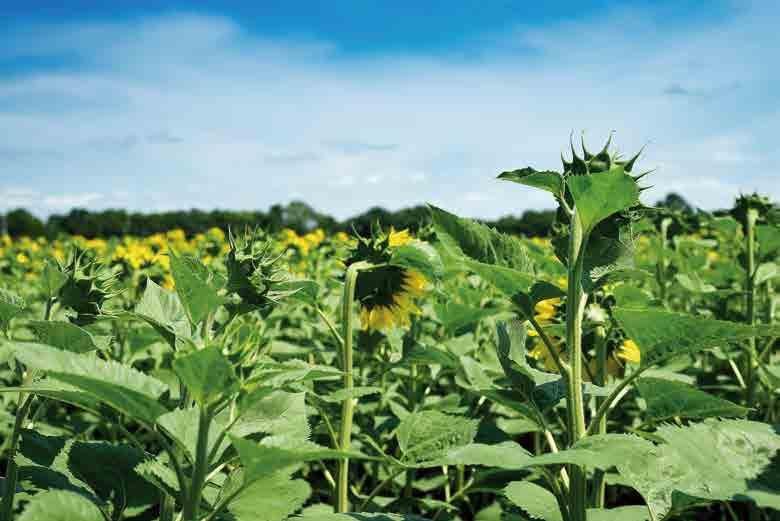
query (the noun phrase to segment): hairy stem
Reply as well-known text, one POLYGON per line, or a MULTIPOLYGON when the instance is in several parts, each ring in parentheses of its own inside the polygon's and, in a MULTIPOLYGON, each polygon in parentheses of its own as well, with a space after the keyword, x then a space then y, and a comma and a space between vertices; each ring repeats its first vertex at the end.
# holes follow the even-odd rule
MULTIPOLYGON (((756 308, 755 303, 756 299, 755 276, 756 263, 755 254, 755 226, 758 216, 757 209, 748 209, 745 221, 746 249, 747 264, 746 269, 746 324, 755 325, 756 321, 756 308)), ((746 406, 752 409, 755 398, 757 383, 755 373, 757 362, 756 337, 750 337, 748 341, 748 351, 746 357, 746 368, 745 373, 746 387, 746 406)))
POLYGON ((204 406, 200 408, 199 417, 198 432, 196 444, 196 454, 190 489, 190 493, 187 501, 184 506, 184 521, 197 521, 200 514, 200 507, 201 499, 209 464, 208 459, 208 433, 211 420, 211 415, 209 410, 204 406))
MULTIPOLYGON (((360 262, 350 265, 347 270, 342 301, 342 324, 343 328, 342 337, 342 356, 343 388, 346 392, 346 396, 342 404, 338 449, 342 451, 350 450, 355 401, 350 392, 354 388, 353 365, 353 316, 352 309, 354 301, 354 295, 359 271, 368 268, 371 264, 360 262)), ((339 461, 339 468, 337 488, 336 511, 342 513, 349 511, 349 459, 345 458, 339 461)))

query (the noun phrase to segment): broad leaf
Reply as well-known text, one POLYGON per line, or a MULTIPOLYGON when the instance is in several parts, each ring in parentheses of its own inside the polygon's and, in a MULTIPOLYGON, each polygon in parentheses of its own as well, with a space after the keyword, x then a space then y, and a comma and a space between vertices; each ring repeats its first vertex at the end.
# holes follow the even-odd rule
POLYGON ((562 521, 563 518, 559 508, 558 503, 554 495, 546 489, 529 481, 517 481, 509 483, 504 491, 504 495, 513 503, 523 510, 533 518, 545 521, 562 521))
POLYGON ((743 417, 747 415, 748 409, 721 398, 709 394, 685 383, 666 379, 645 377, 638 380, 637 385, 640 393, 647 403, 647 415, 655 421, 665 420, 676 417, 689 418, 726 417, 743 417))
POLYGON ((434 309, 437 317, 448 332, 455 332, 461 328, 472 324, 478 322, 484 318, 500 313, 501 309, 473 307, 455 302, 449 301, 442 303, 434 303, 434 309))
POLYGON ((53 490, 35 495, 17 520, 22 521, 105 521, 99 508, 93 503, 81 495, 73 492, 58 490, 53 490))
POLYGON ((190 321, 184 308, 177 294, 163 289, 151 280, 147 278, 145 292, 135 308, 133 315, 147 322, 166 340, 174 350, 177 346, 177 339, 189 339, 192 334, 190 321))
POLYGON ((389 262, 392 265, 414 270, 421 273, 430 280, 440 279, 444 269, 443 264, 438 252, 430 244, 416 240, 392 249, 392 256, 389 262))
POLYGON ((218 293, 218 288, 208 268, 195 258, 191 256, 180 256, 169 250, 171 272, 175 281, 175 290, 192 324, 196 325, 202 321, 225 301, 218 293))
POLYGON ((173 362, 174 371, 190 392, 197 403, 203 407, 208 406, 237 391, 239 383, 235 375, 232 365, 222 353, 218 346, 212 345, 175 358, 173 362))
POLYGON ((761 506, 780 509, 780 462, 777 457, 780 446, 780 436, 770 425, 742 420, 708 421, 686 427, 666 426, 659 428, 657 434, 664 442, 648 453, 637 454, 617 465, 619 472, 645 499, 654 520, 661 520, 678 500, 679 494, 693 498, 754 502, 761 506))
POLYGON ((489 227, 469 219, 462 218, 431 205, 429 205, 432 214, 433 222, 439 238, 449 251, 457 255, 464 255, 476 261, 490 265, 497 265, 523 272, 531 271, 531 261, 523 244, 514 237, 501 233, 489 227))
POLYGON ((79 353, 83 353, 95 350, 99 348, 92 334, 77 325, 68 322, 50 321, 30 321, 27 324, 41 343, 56 347, 63 350, 79 353))
POLYGON ((430 410, 412 413, 405 417, 398 427, 396 434, 404 462, 414 463, 428 459, 435 459, 443 455, 450 449, 471 443, 477 433, 478 421, 460 416, 454 416, 430 410))
POLYGON ((564 185, 563 177, 558 172, 552 171, 538 171, 529 167, 518 169, 518 170, 502 172, 497 178, 541 189, 551 193, 557 197, 563 195, 564 185))
POLYGON ((636 182, 630 175, 626 174, 621 166, 616 166, 607 172, 588 175, 578 175, 570 176, 565 180, 574 200, 577 214, 584 230, 587 235, 599 223, 610 216, 618 212, 629 208, 638 204, 639 190, 636 182))
POLYGON ((731 322, 699 317, 656 309, 642 309, 614 308, 612 313, 626 333, 639 347, 642 353, 641 362, 643 366, 651 365, 669 356, 683 354, 692 354, 713 347, 731 342, 743 341, 753 336, 774 336, 780 333, 780 327, 766 325, 752 326, 731 322))
POLYGON ((282 521, 301 507, 311 494, 311 488, 308 483, 300 479, 292 480, 282 472, 258 480, 246 487, 228 504, 228 510, 236 521, 282 521))
POLYGON ((263 433, 274 436, 286 436, 289 440, 302 441, 307 440, 310 435, 310 428, 306 414, 305 393, 290 393, 283 391, 274 391, 270 393, 264 392, 251 393, 239 401, 238 418, 230 431, 234 436, 243 437, 258 433, 263 433))
POLYGON ((8 329, 11 319, 20 314, 26 307, 24 300, 16 294, 1 288, 0 289, 0 330, 5 331, 8 329))
MULTIPOLYGON (((200 408, 196 406, 190 408, 173 410, 157 418, 157 424, 172 438, 177 442, 191 462, 195 462, 197 442, 200 408)), ((220 434, 224 431, 225 427, 217 419, 213 419, 209 425, 207 453, 211 454, 215 444, 219 439, 220 434)), ((223 436, 220 446, 214 453, 217 460, 229 445, 227 438, 223 436)))

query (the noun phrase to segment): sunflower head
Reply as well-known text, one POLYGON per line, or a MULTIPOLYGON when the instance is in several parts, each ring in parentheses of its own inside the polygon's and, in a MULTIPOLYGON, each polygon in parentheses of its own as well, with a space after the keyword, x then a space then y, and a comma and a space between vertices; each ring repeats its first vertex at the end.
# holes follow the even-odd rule
POLYGON ((375 267, 359 272, 356 283, 355 296, 361 307, 360 314, 363 329, 371 331, 385 331, 395 326, 405 326, 409 324, 411 315, 419 313, 419 309, 414 302, 415 298, 422 296, 428 284, 426 278, 418 271, 389 264, 392 257, 393 248, 405 245, 414 240, 407 230, 397 231, 392 229, 386 234, 380 231, 374 231, 370 237, 358 237, 357 242, 345 264, 349 266, 357 262, 367 262, 375 267))
POLYGON ((64 275, 65 281, 59 290, 57 297, 63 307, 70 309, 73 313, 70 317, 70 321, 80 326, 92 324, 102 312, 106 301, 122 292, 116 289, 118 273, 88 256, 86 251, 76 247, 71 252, 67 263, 59 268, 64 275))
POLYGON ((279 256, 274 254, 272 241, 266 238, 261 229, 251 230, 247 229, 243 235, 235 237, 229 229, 228 242, 230 249, 225 260, 225 265, 228 275, 227 290, 241 298, 240 307, 245 310, 266 308, 294 291, 282 289, 281 285, 287 281, 287 275, 278 265, 279 256))

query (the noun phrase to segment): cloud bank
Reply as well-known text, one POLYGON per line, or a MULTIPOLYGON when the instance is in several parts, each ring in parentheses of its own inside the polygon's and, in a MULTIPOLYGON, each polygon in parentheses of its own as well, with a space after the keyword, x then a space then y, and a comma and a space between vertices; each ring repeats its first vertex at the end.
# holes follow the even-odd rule
POLYGON ((144 211, 189 208, 263 208, 298 198, 341 218, 377 205, 396 208, 428 201, 463 214, 488 218, 552 205, 546 194, 494 180, 500 171, 528 166, 558 169, 570 132, 584 130, 590 148, 597 148, 613 129, 618 147, 627 154, 647 145, 641 168, 656 168, 646 200, 651 203, 673 190, 702 208, 728 207, 739 192, 760 191, 780 199, 775 156, 780 122, 777 57, 780 47, 776 29, 780 7, 771 2, 735 5, 732 15, 693 27, 671 23, 652 9, 619 9, 540 28, 523 27, 479 39, 480 51, 468 57, 415 54, 347 56, 332 42, 303 39, 273 40, 257 36, 229 17, 180 13, 117 21, 23 27, 0 38, 0 59, 42 64, 22 71, 0 73, 0 210, 23 205, 42 215, 75 207, 124 207, 144 211))

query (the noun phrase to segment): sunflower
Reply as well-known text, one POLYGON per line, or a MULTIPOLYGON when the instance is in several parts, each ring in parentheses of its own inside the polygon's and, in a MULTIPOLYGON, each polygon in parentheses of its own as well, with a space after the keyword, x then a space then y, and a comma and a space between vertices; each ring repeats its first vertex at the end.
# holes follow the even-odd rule
POLYGON ((637 344, 632 340, 626 338, 616 351, 617 358, 629 363, 639 364, 641 361, 641 352, 637 344))
POLYGON ((412 315, 419 314, 420 310, 414 301, 425 293, 428 283, 427 279, 418 271, 388 264, 392 256, 393 249, 407 244, 414 240, 407 230, 396 231, 392 228, 388 234, 378 233, 369 238, 359 237, 349 259, 344 264, 348 266, 356 262, 367 261, 376 267, 360 272, 356 280, 355 297, 360 304, 360 317, 362 329, 369 331, 385 331, 398 326, 408 326, 412 315))
MULTIPOLYGON (((535 304, 534 309, 535 314, 534 317, 535 321, 540 325, 544 326, 552 323, 557 313, 557 308, 561 303, 561 299, 557 297, 540 301, 535 304)), ((538 335, 537 331, 533 328, 530 328, 528 332, 529 336, 534 337, 538 335)))

